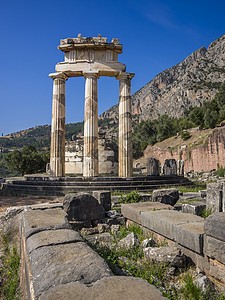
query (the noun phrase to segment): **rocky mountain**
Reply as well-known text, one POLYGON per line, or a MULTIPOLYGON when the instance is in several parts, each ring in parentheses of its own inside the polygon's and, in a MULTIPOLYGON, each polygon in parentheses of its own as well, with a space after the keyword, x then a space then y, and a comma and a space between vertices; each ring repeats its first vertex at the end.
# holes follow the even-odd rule
MULTIPOLYGON (((204 100, 212 100, 217 92, 221 83, 225 81, 225 34, 209 45, 208 49, 202 47, 194 52, 181 62, 174 66, 162 72, 156 76, 148 83, 134 94, 132 96, 132 104, 133 114, 144 120, 150 118, 157 118, 157 116, 166 113, 175 117, 179 117, 183 115, 184 110, 193 105, 199 107, 204 100)), ((100 118, 118 118, 118 105, 115 105, 100 116, 100 118)))

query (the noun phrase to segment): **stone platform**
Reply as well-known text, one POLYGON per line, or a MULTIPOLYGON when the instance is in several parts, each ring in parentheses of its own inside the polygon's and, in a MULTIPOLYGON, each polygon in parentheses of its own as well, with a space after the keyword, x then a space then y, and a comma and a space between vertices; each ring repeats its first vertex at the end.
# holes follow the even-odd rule
POLYGON ((35 175, 26 175, 21 179, 11 178, 5 179, 5 182, 1 183, 1 193, 9 195, 27 195, 31 194, 38 195, 44 195, 61 196, 73 192, 102 190, 119 191, 128 191, 136 190, 140 192, 149 190, 153 190, 163 186, 186 185, 190 185, 192 184, 188 179, 181 176, 140 176, 128 178, 110 177, 94 177, 90 178, 78 177, 58 177, 56 178, 47 176, 35 175))

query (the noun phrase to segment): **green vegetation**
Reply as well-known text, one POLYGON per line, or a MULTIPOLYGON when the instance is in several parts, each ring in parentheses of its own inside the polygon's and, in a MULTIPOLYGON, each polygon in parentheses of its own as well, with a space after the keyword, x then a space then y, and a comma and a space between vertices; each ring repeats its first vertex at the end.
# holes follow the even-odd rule
POLYGON ((190 133, 188 129, 198 126, 206 129, 213 128, 222 121, 225 120, 225 83, 221 84, 218 92, 215 97, 212 101, 204 101, 200 107, 194 106, 190 107, 187 111, 184 112, 185 116, 181 118, 174 118, 167 115, 160 115, 157 119, 153 120, 149 120, 143 121, 135 126, 134 130, 133 139, 133 152, 134 158, 138 158, 142 155, 144 150, 148 145, 152 145, 156 143, 180 133, 182 139, 186 140, 191 137, 190 133))
POLYGON ((19 294, 18 296, 19 274, 19 270, 20 258, 16 248, 15 246, 12 250, 9 247, 8 239, 4 234, 2 237, 4 248, 4 252, 0 259, 0 298, 2 299, 11 300, 16 299, 20 299, 19 294))
POLYGON ((7 167, 12 171, 16 171, 22 174, 22 176, 25 174, 31 174, 45 172, 46 165, 49 161, 49 154, 44 153, 44 154, 38 152, 35 147, 31 146, 25 146, 19 151, 20 150, 15 150, 12 152, 6 155, 4 159, 5 159, 7 167))
MULTIPOLYGON (((153 260, 145 260, 143 250, 141 243, 132 248, 122 248, 117 246, 118 242, 132 232, 136 234, 141 242, 149 236, 137 225, 130 225, 128 228, 124 227, 120 227, 120 229, 117 233, 113 235, 114 239, 114 243, 110 247, 97 242, 91 243, 87 241, 92 248, 103 258, 104 258, 115 275, 121 275, 121 272, 125 273, 126 275, 144 279, 151 284, 155 285, 163 294, 166 298, 173 300, 212 300, 210 299, 219 300, 225 300, 225 297, 208 286, 205 291, 201 290, 195 283, 191 274, 187 269, 180 269, 171 279, 169 272, 171 266, 164 262, 160 263, 153 260)), ((165 243, 158 246, 165 246, 165 243)))
POLYGON ((136 191, 133 191, 129 193, 124 197, 125 196, 121 196, 120 201, 119 199, 119 203, 136 203, 142 201, 143 201, 143 197, 136 191))
POLYGON ((204 209, 201 214, 200 216, 205 219, 213 213, 213 210, 209 208, 208 209, 204 209))
POLYGON ((190 138, 191 136, 190 132, 188 131, 181 131, 181 138, 184 140, 186 140, 190 138))
POLYGON ((217 169, 217 175, 220 177, 224 177, 225 175, 225 167, 223 167, 218 164, 217 169))

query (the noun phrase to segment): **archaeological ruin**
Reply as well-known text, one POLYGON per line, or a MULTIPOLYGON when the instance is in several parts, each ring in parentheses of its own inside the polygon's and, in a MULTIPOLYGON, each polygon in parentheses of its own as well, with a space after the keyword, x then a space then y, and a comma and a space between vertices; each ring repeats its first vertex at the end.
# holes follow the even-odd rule
POLYGON ((65 81, 70 77, 77 77, 84 76, 85 80, 85 106, 84 129, 83 173, 83 176, 87 178, 98 176, 99 172, 98 149, 98 104, 97 81, 100 76, 104 76, 115 77, 119 82, 119 144, 118 175, 125 178, 132 177, 133 172, 132 167, 132 141, 131 106, 131 80, 135 74, 126 72, 126 66, 118 61, 118 54, 122 54, 123 45, 119 43, 119 39, 112 39, 111 43, 107 43, 107 39, 100 36, 96 37, 81 37, 80 33, 77 38, 69 38, 61 40, 58 49, 65 53, 65 61, 61 62, 56 65, 56 73, 48 74, 53 80, 52 126, 51 136, 50 176, 54 177, 65 177, 65 81))

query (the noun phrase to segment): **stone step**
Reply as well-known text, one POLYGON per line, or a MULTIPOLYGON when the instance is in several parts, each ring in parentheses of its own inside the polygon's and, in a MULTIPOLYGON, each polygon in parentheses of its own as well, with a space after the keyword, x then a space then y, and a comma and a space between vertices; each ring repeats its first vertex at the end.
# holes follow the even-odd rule
MULTIPOLYGON (((68 193, 84 191, 106 190, 115 191, 123 191, 128 192, 134 190, 141 192, 147 191, 147 190, 151 191, 158 188, 162 187, 163 183, 152 185, 132 185, 134 186, 128 185, 108 185, 104 186, 102 185, 98 186, 94 185, 90 186, 81 186, 77 185, 71 186, 59 186, 45 185, 41 186, 37 185, 31 185, 11 184, 3 183, 1 189, 4 194, 27 194, 46 195, 59 196, 64 195, 68 193)), ((174 183, 168 184, 167 182, 166 185, 167 187, 176 185, 174 183)), ((189 185, 189 183, 182 183, 181 185, 189 185)))
POLYGON ((31 186, 83 186, 128 186, 151 185, 180 183, 180 180, 171 179, 167 179, 167 180, 164 179, 162 180, 141 181, 98 181, 95 182, 91 181, 87 182, 81 181, 68 181, 70 182, 64 181, 60 182, 60 181, 20 181, 18 180, 6 181, 6 184, 16 185, 31 186))

